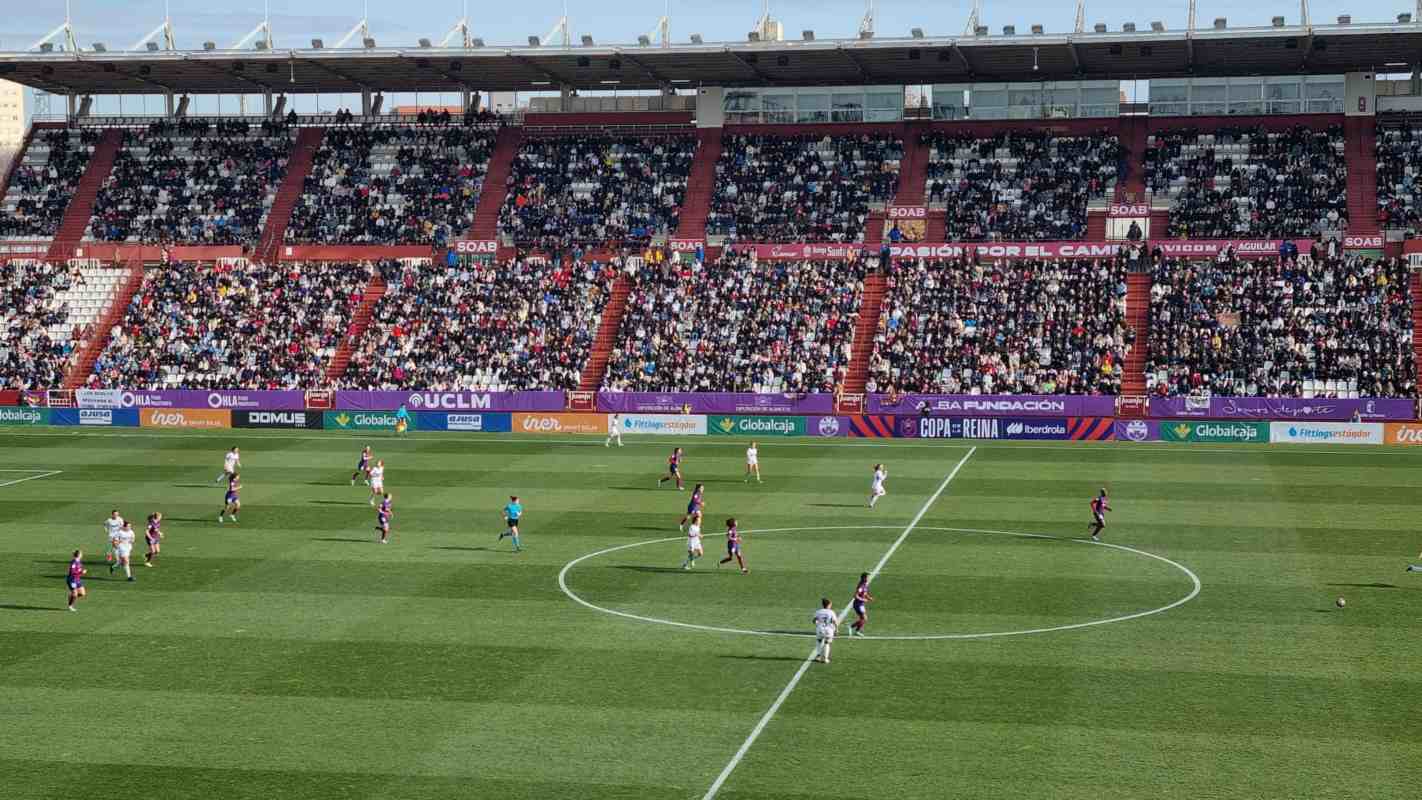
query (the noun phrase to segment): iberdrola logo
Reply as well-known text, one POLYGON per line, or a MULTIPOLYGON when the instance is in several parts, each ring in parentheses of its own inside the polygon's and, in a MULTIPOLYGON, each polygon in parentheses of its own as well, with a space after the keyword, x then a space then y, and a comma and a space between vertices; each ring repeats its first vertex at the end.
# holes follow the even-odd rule
POLYGON ((1189 424, 1181 423, 1174 426, 1174 431, 1179 439, 1187 439, 1192 429, 1189 424))
POLYGON ((721 417, 716 423, 717 427, 724 433, 731 433, 735 427, 735 422, 729 417, 721 417))
POLYGON ((351 419, 348 414, 342 413, 334 418, 338 425, 343 428, 349 426, 351 419))

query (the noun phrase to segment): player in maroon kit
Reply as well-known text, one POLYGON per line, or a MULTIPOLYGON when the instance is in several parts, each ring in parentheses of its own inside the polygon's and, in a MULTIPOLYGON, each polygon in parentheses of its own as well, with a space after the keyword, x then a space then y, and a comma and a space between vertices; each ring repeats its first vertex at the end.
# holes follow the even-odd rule
POLYGON ((83 583, 83 579, 87 572, 82 563, 82 550, 75 550, 67 572, 66 581, 68 592, 68 611, 77 611, 75 604, 77 600, 86 596, 86 590, 83 583))
POLYGON ((855 590, 852 604, 852 608, 856 615, 856 620, 852 623, 848 632, 850 636, 863 635, 863 631, 868 619, 867 604, 874 599, 869 590, 869 578, 868 573, 862 573, 855 590))
POLYGON ((1098 496, 1091 501, 1090 505, 1093 517, 1093 522, 1091 528, 1091 540, 1100 542, 1100 534, 1106 525, 1105 514, 1111 510, 1107 497, 1107 492, 1106 488, 1101 488, 1098 496))
POLYGON ((727 518, 726 523, 727 529, 726 538, 727 556, 718 562, 718 567, 735 559, 741 570, 742 574, 747 574, 748 570, 745 565, 741 552, 741 538, 735 518, 727 518))
POLYGON ((161 529, 162 512, 154 512, 147 518, 147 527, 145 535, 145 540, 148 548, 145 554, 144 566, 153 567, 159 554, 162 536, 161 529))
POLYGON ((684 489, 682 476, 680 470, 680 466, 683 454, 682 447, 676 447, 671 455, 668 459, 668 474, 658 480, 658 487, 670 480, 674 480, 679 491, 684 489))
POLYGON ((385 492, 377 513, 377 523, 375 529, 379 535, 379 543, 388 543, 388 539, 390 531, 390 519, 393 513, 392 508, 392 502, 393 498, 391 494, 385 492))

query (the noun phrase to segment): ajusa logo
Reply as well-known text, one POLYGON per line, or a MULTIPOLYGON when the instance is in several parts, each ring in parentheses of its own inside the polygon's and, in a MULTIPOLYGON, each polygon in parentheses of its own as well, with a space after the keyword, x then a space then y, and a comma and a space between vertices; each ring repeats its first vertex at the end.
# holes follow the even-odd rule
POLYGON ((112 424, 112 411, 107 409, 98 410, 94 409, 80 409, 79 421, 81 425, 97 425, 106 426, 112 424))

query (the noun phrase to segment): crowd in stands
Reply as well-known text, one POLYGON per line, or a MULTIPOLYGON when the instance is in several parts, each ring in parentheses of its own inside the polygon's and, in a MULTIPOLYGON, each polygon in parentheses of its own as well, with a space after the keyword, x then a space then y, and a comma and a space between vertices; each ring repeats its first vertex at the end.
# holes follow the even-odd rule
POLYGON ((708 209, 707 232, 735 242, 862 242, 870 203, 890 203, 896 192, 904 149, 902 139, 892 134, 866 133, 857 135, 770 135, 728 134, 723 137, 721 156, 716 166, 716 188, 708 209))
POLYGON ((843 378, 851 358, 851 345, 866 273, 863 261, 756 261, 746 256, 728 253, 712 263, 666 261, 643 269, 629 298, 618 343, 611 354, 604 389, 630 391, 832 392, 843 378))
POLYGON ((93 149, 101 135, 99 129, 81 128, 77 130, 50 130, 35 134, 31 147, 42 146, 48 149, 47 159, 43 165, 28 164, 23 161, 16 166, 6 193, 6 206, 13 200, 15 208, 7 212, 0 210, 0 237, 31 238, 51 237, 57 232, 71 198, 88 165, 93 149))
POLYGON ((603 263, 571 259, 551 263, 529 260, 441 267, 407 267, 398 262, 384 262, 380 267, 387 288, 360 343, 350 361, 341 386, 356 389, 410 389, 494 391, 576 389, 621 260, 603 263))
POLYGON ((1081 239, 1086 235, 1088 201, 1104 196, 1124 173, 1124 153, 1117 136, 1104 133, 1069 137, 1044 131, 1015 130, 985 137, 939 131, 924 132, 921 142, 929 150, 926 193, 930 203, 943 203, 946 210, 946 241, 1037 241, 1081 239))
POLYGON ((1118 394, 1126 356, 1136 334, 1126 324, 1126 267, 1122 259, 1093 261, 1011 261, 987 263, 956 263, 902 262, 893 266, 865 389, 870 392, 968 394, 1118 394))
POLYGON ((624 136, 569 135, 525 140, 511 164, 507 197, 501 210, 499 230, 521 245, 540 247, 550 252, 565 250, 578 243, 644 243, 654 236, 675 232, 697 141, 690 136, 631 137, 624 136))
POLYGON ((241 120, 184 119, 154 122, 145 129, 125 130, 122 148, 94 204, 90 233, 97 240, 189 243, 213 245, 232 245, 256 240, 286 168, 292 145, 292 131, 281 121, 265 121, 255 125, 241 120))
POLYGON ((70 317, 70 309, 58 296, 84 280, 77 270, 46 263, 19 264, 0 261, 0 388, 17 389, 56 388, 62 386, 68 361, 76 341, 83 341, 82 331, 72 336, 54 335, 54 328, 66 326, 70 317))
POLYGON ((246 388, 277 389, 313 388, 322 385, 327 364, 344 337, 353 310, 359 303, 374 268, 367 264, 310 264, 201 266, 187 263, 175 263, 148 270, 122 321, 115 325, 88 381, 92 387, 137 388, 246 388))
POLYGON ((1422 129, 1413 127, 1387 128, 1379 126, 1376 136, 1375 149, 1377 175, 1376 186, 1378 198, 1378 223, 1381 228, 1406 228, 1415 233, 1422 221, 1422 204, 1418 196, 1422 186, 1422 129))
POLYGON ((1266 238, 1307 237, 1347 227, 1347 170, 1342 126, 1337 125, 1318 131, 1302 126, 1272 132, 1255 127, 1229 127, 1206 132, 1187 130, 1154 133, 1149 139, 1145 162, 1147 185, 1157 196, 1174 199, 1167 233, 1171 237, 1210 238, 1266 238))
POLYGON ((302 197, 294 207, 285 235, 287 241, 335 244, 442 244, 462 234, 471 224, 497 132, 491 127, 450 126, 446 114, 426 116, 426 124, 335 127, 327 130, 305 183, 302 197))
POLYGON ((1415 393, 1416 375, 1406 264, 1398 260, 1376 260, 1350 255, 1331 258, 1242 260, 1226 255, 1211 263, 1159 261, 1154 277, 1147 387, 1159 395, 1412 397, 1415 393))

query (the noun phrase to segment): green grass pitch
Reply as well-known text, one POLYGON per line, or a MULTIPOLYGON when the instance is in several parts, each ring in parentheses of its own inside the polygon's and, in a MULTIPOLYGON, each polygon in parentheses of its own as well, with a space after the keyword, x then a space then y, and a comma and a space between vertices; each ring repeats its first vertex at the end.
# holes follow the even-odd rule
MULTIPOLYGON (((761 441, 764 484, 741 482, 743 439, 635 439, 607 450, 596 440, 430 435, 76 433, 58 430, 0 434, 0 798, 702 798, 810 655, 809 618, 822 594, 844 608, 859 573, 879 563, 969 448, 963 442, 761 441), (100 522, 113 506, 138 523, 152 510, 165 512, 165 549, 158 568, 136 567, 136 584, 108 578, 100 522), (687 447, 686 477, 707 483, 706 557, 689 573, 676 527, 688 494, 655 485, 672 445, 687 447), (385 460, 396 511, 393 544, 377 546, 365 487, 347 484, 361 443, 385 460), (218 526, 220 456, 234 442, 243 448, 242 522, 218 526), (86 549, 90 594, 76 614, 63 613, 65 559, 75 546, 86 549), (740 518, 750 574, 718 566, 725 516, 740 518), (524 499, 523 554, 497 539, 508 493, 524 499), (887 463, 889 494, 873 512, 864 507, 872 463, 887 463), (576 603, 560 587, 591 605, 672 625, 607 614, 576 603)), ((1201 584, 1199 596, 1167 611, 1109 624, 1004 637, 838 639, 832 665, 811 665, 720 788, 718 798, 1414 798, 1422 772, 1422 575, 1403 572, 1422 546, 1416 527, 1422 472, 1416 455, 1398 449, 981 444, 882 568, 868 633, 877 637, 941 637, 1050 628, 1138 614, 1175 603, 1201 584), (1085 543, 1089 498, 1100 485, 1112 491, 1107 547, 1085 543)))

